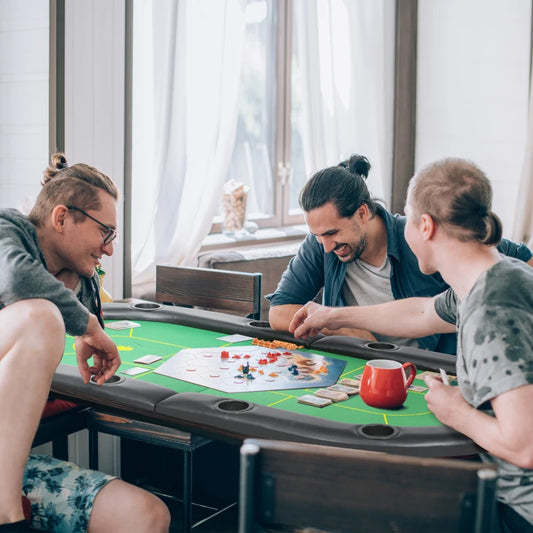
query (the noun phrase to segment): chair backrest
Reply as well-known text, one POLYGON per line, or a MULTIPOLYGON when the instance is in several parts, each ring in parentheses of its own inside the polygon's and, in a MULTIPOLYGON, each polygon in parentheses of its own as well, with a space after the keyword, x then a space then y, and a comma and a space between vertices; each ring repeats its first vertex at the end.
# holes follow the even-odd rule
POLYGON ((161 302, 184 306, 200 307, 205 309, 223 311, 260 320, 261 310, 261 273, 252 273, 218 270, 206 268, 156 265, 156 299, 161 302))
POLYGON ((453 532, 457 531, 489 532, 494 530, 496 470, 494 466, 465 460, 408 457, 383 453, 300 443, 247 439, 241 448, 239 533, 250 533, 258 531, 276 531, 351 532, 453 532))

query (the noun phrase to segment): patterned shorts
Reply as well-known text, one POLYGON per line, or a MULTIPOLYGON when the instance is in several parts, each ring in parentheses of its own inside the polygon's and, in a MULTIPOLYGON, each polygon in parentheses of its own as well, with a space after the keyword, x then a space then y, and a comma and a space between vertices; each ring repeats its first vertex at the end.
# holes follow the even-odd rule
POLYGON ((32 527, 48 531, 64 533, 86 532, 94 500, 99 491, 110 481, 115 478, 100 472, 81 468, 72 463, 41 455, 30 455, 26 465, 23 482, 23 494, 31 501, 32 517, 32 527))

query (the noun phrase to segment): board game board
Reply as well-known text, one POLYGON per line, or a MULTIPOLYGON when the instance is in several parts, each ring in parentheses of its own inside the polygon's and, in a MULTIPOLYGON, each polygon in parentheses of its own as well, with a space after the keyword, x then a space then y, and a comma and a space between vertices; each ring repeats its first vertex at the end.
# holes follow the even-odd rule
POLYGON ((274 350, 259 346, 247 346, 249 347, 207 348, 182 349, 153 372, 228 393, 324 387, 332 386, 336 383, 346 364, 344 361, 321 355, 286 349, 274 350))

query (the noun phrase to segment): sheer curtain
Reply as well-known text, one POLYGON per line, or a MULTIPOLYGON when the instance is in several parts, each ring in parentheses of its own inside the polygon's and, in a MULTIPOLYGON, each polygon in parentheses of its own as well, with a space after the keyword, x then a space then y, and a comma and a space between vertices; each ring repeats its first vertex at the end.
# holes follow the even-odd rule
POLYGON ((226 176, 234 144, 237 116, 237 104, 245 25, 244 0, 198 0, 190 1, 160 0, 136 0, 134 20, 133 115, 132 152, 132 295, 140 297, 153 290, 156 264, 196 264, 196 256, 202 241, 209 231, 226 176))
POLYGON ((320 2, 310 2, 306 0, 294 0, 294 17, 296 36, 296 56, 299 63, 302 82, 303 133, 302 139, 306 172, 308 176, 317 170, 334 164, 356 152, 368 157, 372 165, 368 186, 374 196, 389 200, 391 190, 394 66, 394 25, 395 3, 384 0, 324 0, 320 2))
POLYGON ((533 247, 533 75, 532 77, 530 87, 529 110, 524 161, 523 162, 518 197, 518 202, 514 220, 513 239, 518 242, 525 242, 530 248, 533 247))

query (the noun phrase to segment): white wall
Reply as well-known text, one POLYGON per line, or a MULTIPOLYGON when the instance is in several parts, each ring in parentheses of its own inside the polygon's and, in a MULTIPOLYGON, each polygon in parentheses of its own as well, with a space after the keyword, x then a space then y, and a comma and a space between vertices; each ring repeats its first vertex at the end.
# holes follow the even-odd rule
POLYGON ((33 200, 40 190, 40 182, 48 160, 48 79, 49 21, 48 2, 40 0, 0 0, 0 207, 31 207, 33 200))
MULTIPOLYGON (((70 162, 84 162, 94 166, 112 178, 122 192, 124 188, 124 53, 125 21, 124 0, 93 0, 85 2, 66 0, 65 69, 65 151, 70 162)), ((102 265, 106 273, 105 286, 115 300, 123 297, 123 245, 119 236, 112 258, 104 257, 102 265)), ((123 196, 119 205, 119 234, 123 224, 123 196)))
POLYGON ((448 156, 466 157, 476 162, 486 173, 492 182, 494 191, 494 210, 502 218, 505 236, 509 237, 512 230, 519 182, 525 147, 528 103, 531 32, 531 0, 421 0, 419 6, 416 169, 434 160, 448 156))

